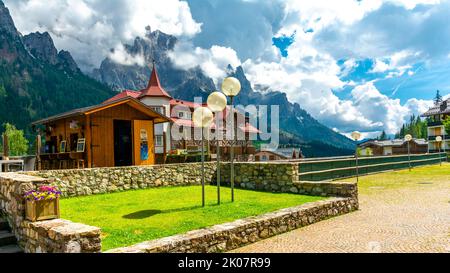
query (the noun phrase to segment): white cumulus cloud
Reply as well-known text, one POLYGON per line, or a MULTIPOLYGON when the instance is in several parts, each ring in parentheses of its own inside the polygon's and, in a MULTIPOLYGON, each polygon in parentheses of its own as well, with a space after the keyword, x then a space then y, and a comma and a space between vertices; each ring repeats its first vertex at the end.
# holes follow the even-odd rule
POLYGON ((137 36, 143 37, 146 32, 146 25, 172 35, 191 37, 201 31, 201 23, 196 22, 192 17, 189 6, 186 1, 174 0, 110 0, 106 1, 94 0, 4 0, 5 3, 10 10, 17 27, 24 34, 37 31, 48 31, 52 36, 58 49, 70 50, 83 70, 89 70, 99 66, 100 62, 110 53, 110 49, 119 44, 129 42, 137 36))
POLYGON ((203 72, 210 77, 217 83, 226 76, 226 69, 229 64, 235 67, 240 66, 241 63, 237 55, 236 51, 230 48, 214 45, 209 49, 205 49, 193 46, 191 41, 183 41, 176 44, 174 50, 169 53, 169 57, 176 66, 183 69, 191 69, 199 66, 203 72))

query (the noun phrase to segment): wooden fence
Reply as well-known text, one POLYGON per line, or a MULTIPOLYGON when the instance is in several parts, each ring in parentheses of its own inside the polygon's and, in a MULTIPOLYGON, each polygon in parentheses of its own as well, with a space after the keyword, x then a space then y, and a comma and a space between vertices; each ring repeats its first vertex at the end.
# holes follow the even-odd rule
MULTIPOLYGON (((339 178, 352 177, 356 175, 356 161, 355 157, 336 157, 338 158, 333 158, 306 160, 299 161, 299 181, 318 181, 338 179, 339 178)), ((408 155, 372 157, 360 157, 358 160, 358 171, 360 175, 364 175, 374 173, 391 170, 395 170, 408 168, 410 163, 412 167, 434 164, 438 164, 447 160, 447 153, 434 153, 432 154, 416 154, 410 155, 410 162, 408 156, 408 155)))

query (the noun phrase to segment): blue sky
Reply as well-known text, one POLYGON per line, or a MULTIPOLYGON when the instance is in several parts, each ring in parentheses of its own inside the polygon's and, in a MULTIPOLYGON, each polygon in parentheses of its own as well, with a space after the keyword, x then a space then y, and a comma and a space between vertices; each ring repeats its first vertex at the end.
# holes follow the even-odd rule
POLYGON ((123 44, 132 42, 135 37, 145 35, 145 27, 150 25, 153 30, 157 29, 177 37, 179 41, 170 56, 174 64, 182 69, 199 67, 219 85, 228 64, 243 67, 255 90, 262 92, 280 91, 286 93, 290 101, 296 102, 324 124, 346 135, 353 130, 360 130, 367 136, 374 136, 384 130, 391 134, 395 133, 412 114, 419 114, 428 108, 438 88, 443 95, 450 95, 450 0, 272 0, 112 0, 108 1, 94 0, 3 0, 9 8, 19 29, 24 34, 34 31, 50 31, 58 49, 65 49, 71 52, 84 71, 90 71, 98 66, 103 58, 109 57, 117 62, 129 65, 145 65, 140 55, 129 56, 123 49, 123 44), (114 55, 110 54, 110 48, 116 48, 114 55))

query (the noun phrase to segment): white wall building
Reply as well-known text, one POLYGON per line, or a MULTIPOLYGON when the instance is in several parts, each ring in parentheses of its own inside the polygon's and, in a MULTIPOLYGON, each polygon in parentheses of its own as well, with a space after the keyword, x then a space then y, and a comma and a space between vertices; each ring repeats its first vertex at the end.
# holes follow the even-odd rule
POLYGON ((450 116, 450 99, 446 100, 441 102, 436 103, 434 107, 430 108, 427 112, 422 115, 422 117, 428 117, 428 131, 429 151, 432 152, 438 151, 440 146, 441 151, 450 151, 450 135, 447 133, 443 124, 443 120, 450 116), (437 136, 441 136, 443 141, 439 143, 435 140, 437 136))

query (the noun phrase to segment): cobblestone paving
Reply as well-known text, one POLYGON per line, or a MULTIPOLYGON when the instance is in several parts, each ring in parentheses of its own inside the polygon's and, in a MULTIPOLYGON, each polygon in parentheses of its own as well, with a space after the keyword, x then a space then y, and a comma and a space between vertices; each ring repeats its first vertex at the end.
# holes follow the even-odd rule
POLYGON ((429 179, 423 174, 439 166, 420 168, 422 173, 414 177, 407 176, 405 181, 401 181, 395 185, 396 181, 386 182, 390 179, 397 180, 399 174, 408 175, 407 171, 398 172, 391 174, 380 174, 362 178, 360 184, 360 211, 327 220, 238 249, 234 251, 247 253, 260 252, 359 252, 439 252, 450 253, 450 164, 445 164, 442 168, 449 170, 429 179))

